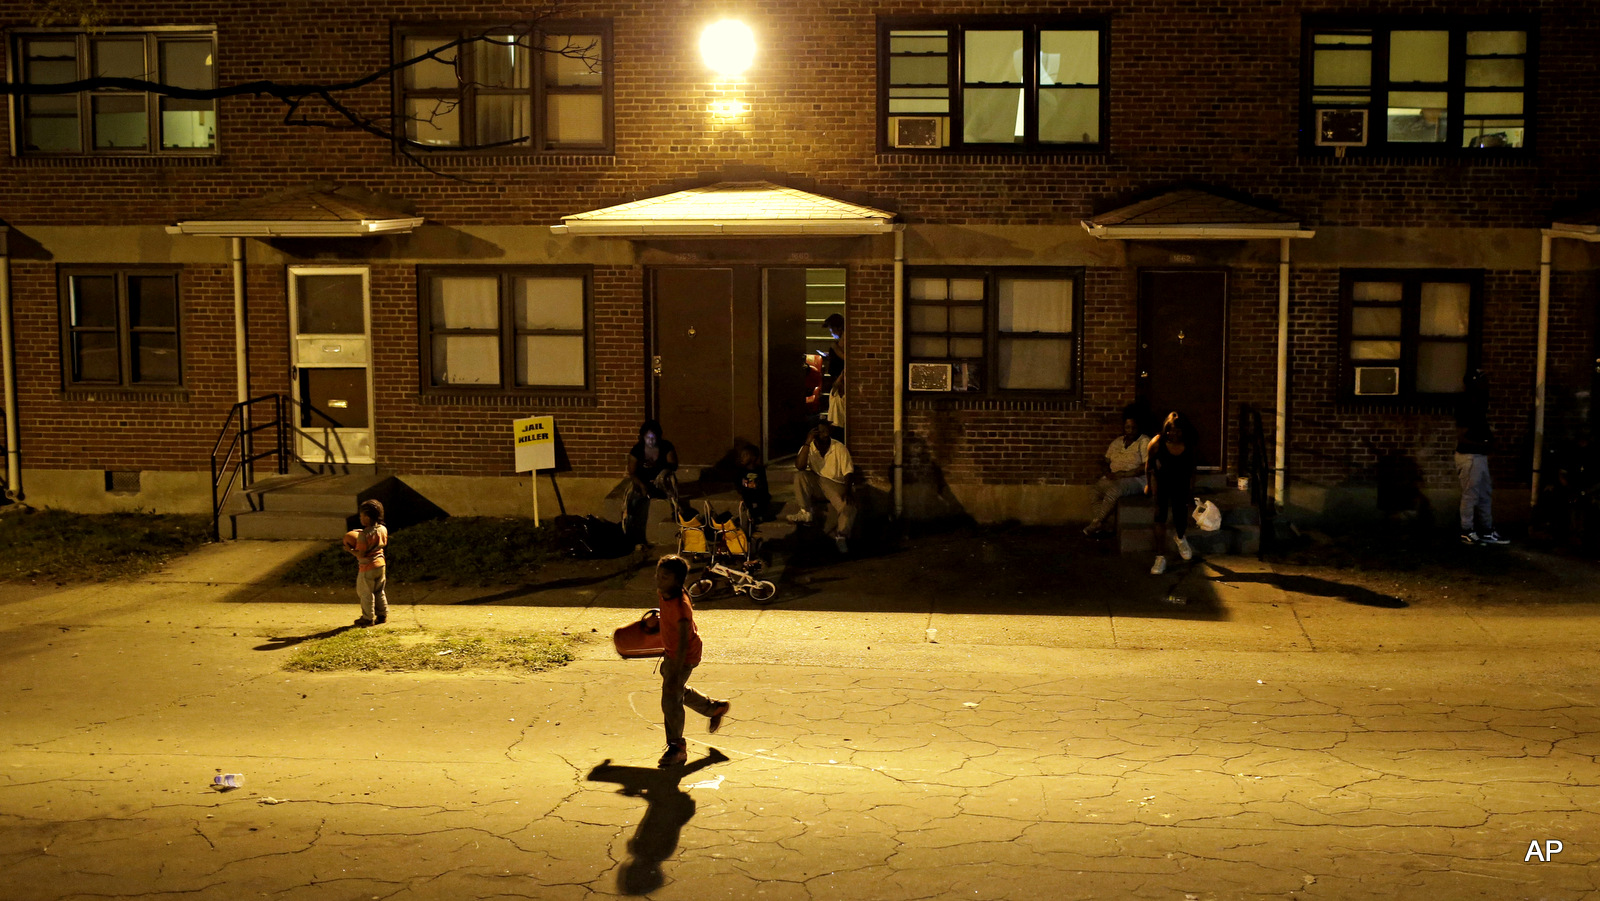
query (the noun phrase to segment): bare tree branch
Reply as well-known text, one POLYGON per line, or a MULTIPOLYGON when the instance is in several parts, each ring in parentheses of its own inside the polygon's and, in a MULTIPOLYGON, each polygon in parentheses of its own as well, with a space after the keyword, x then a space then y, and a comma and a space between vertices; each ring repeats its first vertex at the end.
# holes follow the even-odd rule
MULTIPOLYGON (((109 90, 137 92, 183 100, 210 101, 241 97, 271 98, 283 104, 285 125, 332 130, 360 131, 390 143, 400 156, 434 174, 466 181, 471 181, 438 169, 449 157, 432 155, 439 147, 410 137, 415 123, 429 123, 456 110, 460 98, 442 97, 428 116, 404 115, 395 110, 367 114, 343 98, 402 75, 415 66, 432 62, 452 67, 462 90, 480 85, 462 63, 461 49, 477 44, 505 47, 521 47, 530 52, 547 53, 584 61, 593 73, 605 65, 596 42, 567 40, 559 47, 548 45, 541 26, 551 12, 532 13, 525 21, 481 28, 355 78, 336 82, 286 82, 267 79, 202 89, 169 84, 152 78, 96 77, 56 83, 28 83, 16 81, 0 82, 0 96, 50 96, 109 90), (319 102, 331 115, 314 115, 307 105, 319 102)), ((39 22, 69 20, 92 32, 104 17, 95 0, 50 0, 39 18, 39 22)), ((529 135, 470 146, 469 150, 489 150, 528 143, 529 135)))

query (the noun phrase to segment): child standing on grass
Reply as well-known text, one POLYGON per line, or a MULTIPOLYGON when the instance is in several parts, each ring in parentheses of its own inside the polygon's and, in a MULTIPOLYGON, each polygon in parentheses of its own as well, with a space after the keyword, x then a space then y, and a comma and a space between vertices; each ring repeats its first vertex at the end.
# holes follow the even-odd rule
POLYGON ((359 505, 358 511, 362 527, 353 546, 346 548, 358 561, 357 592, 361 607, 361 617, 353 621, 356 626, 366 627, 385 623, 387 618, 386 579, 386 563, 385 550, 389 536, 384 521, 384 510, 381 502, 370 498, 359 505))
POLYGON ((686 743, 683 734, 686 705, 709 718, 708 731, 715 734, 732 705, 726 700, 714 702, 687 684, 688 678, 701 659, 702 644, 695 625, 692 606, 683 589, 689 570, 687 562, 677 555, 665 555, 658 563, 656 570, 656 585, 659 597, 660 627, 665 652, 661 668, 663 682, 661 702, 668 747, 657 765, 662 769, 684 765, 687 761, 686 743))

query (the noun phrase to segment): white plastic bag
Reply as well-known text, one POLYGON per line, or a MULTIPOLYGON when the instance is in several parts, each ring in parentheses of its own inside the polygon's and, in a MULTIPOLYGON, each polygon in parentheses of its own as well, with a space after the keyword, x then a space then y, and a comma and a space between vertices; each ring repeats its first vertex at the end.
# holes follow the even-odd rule
POLYGON ((1216 531, 1221 528, 1222 520, 1221 510, 1212 501, 1196 499, 1195 506, 1192 516, 1197 526, 1203 531, 1216 531))

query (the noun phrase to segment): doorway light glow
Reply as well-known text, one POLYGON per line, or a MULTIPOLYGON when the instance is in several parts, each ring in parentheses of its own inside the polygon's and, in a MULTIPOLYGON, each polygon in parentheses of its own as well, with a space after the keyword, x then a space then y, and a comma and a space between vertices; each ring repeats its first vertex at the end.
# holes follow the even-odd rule
POLYGON ((706 64, 721 76, 740 76, 752 64, 755 51, 754 34, 746 24, 735 20, 723 20, 706 27, 700 42, 700 49, 706 64))

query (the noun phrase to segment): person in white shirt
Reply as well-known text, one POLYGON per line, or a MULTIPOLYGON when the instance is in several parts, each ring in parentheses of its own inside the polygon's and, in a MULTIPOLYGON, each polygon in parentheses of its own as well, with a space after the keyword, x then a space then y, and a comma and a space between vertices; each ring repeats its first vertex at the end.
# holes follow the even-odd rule
POLYGON ((832 535, 840 552, 848 552, 848 537, 852 530, 856 511, 852 488, 856 473, 849 452, 843 443, 832 439, 830 423, 822 422, 810 431, 796 458, 795 494, 799 510, 788 517, 791 522, 804 524, 815 521, 814 509, 825 499, 837 518, 832 535))
POLYGON ((1093 537, 1110 533, 1106 523, 1121 496, 1143 495, 1146 483, 1145 471, 1150 438, 1139 430, 1135 409, 1130 407, 1123 410, 1123 434, 1111 441, 1104 455, 1105 472, 1095 486, 1096 498, 1092 505, 1090 522, 1084 529, 1084 534, 1093 537))

